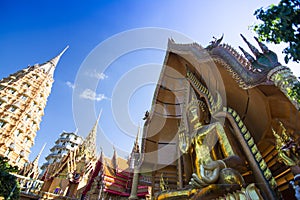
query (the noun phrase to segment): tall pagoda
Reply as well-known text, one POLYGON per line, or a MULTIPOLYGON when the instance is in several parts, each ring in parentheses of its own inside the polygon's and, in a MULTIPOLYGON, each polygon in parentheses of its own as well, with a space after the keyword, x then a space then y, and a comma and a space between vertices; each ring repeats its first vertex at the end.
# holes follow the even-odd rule
POLYGON ((41 169, 44 170, 48 167, 47 166, 56 162, 60 162, 61 159, 71 151, 75 150, 78 146, 82 144, 83 140, 83 138, 76 133, 78 132, 69 132, 63 131, 60 135, 60 137, 55 141, 55 145, 50 149, 51 152, 45 159, 48 161, 42 165, 41 169))
POLYGON ((53 77, 55 69, 62 55, 68 47, 67 47, 58 55, 45 63, 31 66, 12 74, 7 77, 0 80, 0 155, 9 158, 9 163, 14 166, 21 168, 28 162, 28 158, 30 153, 30 149, 34 143, 34 139, 38 130, 42 118, 49 94, 50 94, 52 85, 54 81, 53 77))

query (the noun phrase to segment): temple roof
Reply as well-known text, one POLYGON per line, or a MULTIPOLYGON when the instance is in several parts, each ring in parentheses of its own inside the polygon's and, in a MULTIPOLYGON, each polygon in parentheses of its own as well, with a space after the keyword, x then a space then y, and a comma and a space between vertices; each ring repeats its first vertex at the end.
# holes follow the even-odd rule
POLYGON ((116 170, 117 171, 127 171, 128 169, 128 165, 127 160, 117 156, 116 151, 114 154, 112 157, 113 158, 106 157, 102 151, 101 152, 100 156, 97 162, 94 170, 88 182, 85 191, 82 193, 85 194, 90 190, 95 178, 100 174, 102 175, 100 176, 105 176, 113 178, 116 178, 117 176, 116 170), (104 173, 99 173, 101 171, 104 173), (117 166, 117 169, 114 167, 117 166))

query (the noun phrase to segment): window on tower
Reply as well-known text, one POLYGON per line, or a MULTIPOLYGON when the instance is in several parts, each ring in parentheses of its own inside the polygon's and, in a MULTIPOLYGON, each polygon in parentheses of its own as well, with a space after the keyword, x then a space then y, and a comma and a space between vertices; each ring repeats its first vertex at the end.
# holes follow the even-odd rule
POLYGON ((28 137, 25 137, 24 142, 25 145, 28 141, 28 137))
POLYGON ((21 133, 21 132, 18 128, 15 132, 15 136, 18 137, 21 133))
POLYGON ((28 121, 28 120, 30 117, 31 116, 27 114, 24 119, 24 121, 28 121))
POLYGON ((17 162, 20 162, 21 160, 25 155, 25 154, 24 150, 21 150, 19 154, 19 156, 17 160, 17 162))
POLYGON ((1 98, 2 101, 7 102, 8 101, 8 97, 6 96, 5 96, 1 98))
POLYGON ((27 98, 27 96, 25 95, 21 95, 21 99, 25 101, 27 98))
POLYGON ((9 155, 11 152, 10 148, 9 150, 8 148, 5 154, 5 156, 9 156, 9 155))
POLYGON ((21 158, 25 156, 25 154, 24 150, 21 150, 19 156, 20 154, 20 158, 21 158))
POLYGON ((17 108, 15 106, 11 106, 8 110, 11 112, 14 112, 17 108))
POLYGON ((17 90, 11 89, 10 88, 8 92, 12 94, 14 94, 16 91, 17 90))
POLYGON ((1 121, 0 122, 0 128, 1 128, 5 127, 6 123, 7 122, 1 121))
POLYGON ((9 145, 11 146, 8 146, 9 150, 13 151, 15 148, 15 144, 13 142, 9 145))
POLYGON ((37 105, 37 104, 34 100, 32 103, 32 107, 38 106, 37 105))
POLYGON ((31 85, 28 83, 26 83, 24 84, 26 88, 30 88, 31 85))

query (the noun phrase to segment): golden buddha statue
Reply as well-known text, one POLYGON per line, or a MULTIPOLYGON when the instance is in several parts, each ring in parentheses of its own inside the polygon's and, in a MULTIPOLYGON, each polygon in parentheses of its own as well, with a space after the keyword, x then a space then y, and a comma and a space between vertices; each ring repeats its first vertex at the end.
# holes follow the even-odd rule
MULTIPOLYGON (((241 174, 249 171, 242 151, 238 140, 236 140, 236 135, 242 132, 232 134, 231 131, 236 131, 225 126, 221 123, 222 117, 218 118, 212 117, 211 110, 205 99, 198 96, 191 89, 188 96, 189 99, 186 103, 178 129, 178 144, 181 151, 183 160, 184 180, 186 187, 176 191, 170 191, 161 193, 157 199, 189 198, 195 199, 204 198, 215 199, 231 192, 239 191, 245 196, 249 196, 252 192, 258 199, 262 199, 258 189, 253 185, 248 188, 241 174)), ((236 119, 240 120, 239 116, 235 115, 236 119)), ((248 200, 253 198, 244 198, 248 200)))
POLYGON ((244 182, 242 176, 235 170, 227 166, 223 159, 227 158, 227 163, 230 160, 235 162, 235 164, 241 164, 242 162, 235 154, 227 137, 222 125, 218 122, 209 123, 210 120, 208 115, 209 111, 206 103, 202 100, 198 100, 194 97, 193 97, 187 108, 187 115, 190 131, 189 129, 189 134, 182 132, 180 138, 184 138, 183 134, 187 135, 184 137, 190 137, 189 141, 190 141, 188 152, 186 151, 183 153, 188 153, 193 161, 193 173, 190 181, 190 185, 195 188, 202 188, 215 183, 219 180, 220 176, 222 176, 225 183, 230 179, 230 183, 234 180, 235 184, 242 185, 244 182))

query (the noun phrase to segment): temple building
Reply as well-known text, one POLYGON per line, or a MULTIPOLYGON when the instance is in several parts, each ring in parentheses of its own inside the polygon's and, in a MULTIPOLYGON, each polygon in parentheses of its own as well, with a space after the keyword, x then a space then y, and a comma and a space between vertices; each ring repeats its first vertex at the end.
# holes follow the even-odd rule
MULTIPOLYGON (((128 159, 125 159, 118 156, 115 147, 112 158, 106 157, 102 152, 97 162, 94 170, 85 188, 82 193, 82 198, 89 199, 112 199, 110 200, 119 199, 128 199, 131 194, 134 176, 134 168, 137 160, 140 156, 140 150, 138 142, 138 134, 135 141, 132 151, 128 159)), ((145 198, 150 198, 149 190, 150 186, 150 182, 143 179, 143 176, 140 176, 136 186, 137 188, 136 194, 136 198, 147 199, 145 198)))
POLYGON ((159 199, 285 199, 295 199, 295 193, 292 184, 299 194, 298 182, 293 180, 300 176, 299 163, 300 148, 299 144, 300 126, 299 100, 295 99, 290 92, 299 81, 292 73, 289 68, 280 64, 275 53, 270 50, 262 43, 257 40, 260 50, 242 37, 251 51, 252 55, 242 48, 243 56, 227 44, 221 44, 221 39, 213 41, 206 49, 196 43, 188 44, 177 44, 173 39, 169 40, 163 68, 154 94, 152 107, 145 117, 141 154, 139 173, 151 181, 152 193, 154 198, 159 199))
POLYGON ((78 132, 67 132, 63 131, 60 135, 60 136, 56 141, 54 146, 50 149, 51 152, 45 159, 48 161, 42 165, 41 169, 44 170, 46 169, 49 164, 54 164, 52 163, 58 162, 66 155, 70 152, 68 151, 72 151, 80 145, 82 144, 83 140, 83 138, 76 133, 78 132))
MULTIPOLYGON (((41 191, 42 197, 46 199, 56 199, 62 197, 77 198, 81 198, 82 191, 85 187, 88 181, 97 161, 96 148, 96 137, 98 124, 100 115, 92 129, 84 140, 80 144, 76 145, 73 149, 69 149, 63 148, 68 153, 63 154, 61 158, 58 157, 54 159, 50 159, 52 163, 48 163, 44 170, 42 181, 44 181, 41 191)), ((62 133, 61 136, 65 136, 69 136, 66 141, 64 137, 63 140, 59 139, 57 143, 63 142, 69 142, 68 146, 75 143, 72 142, 80 140, 76 134, 71 133, 62 133), (72 138, 70 141, 71 136, 72 138)))
POLYGON ((21 169, 28 160, 30 149, 33 146, 36 133, 39 129, 40 122, 44 113, 44 109, 46 105, 48 96, 49 96, 54 79, 53 78, 54 72, 61 56, 67 48, 65 48, 59 55, 47 62, 42 64, 37 64, 33 66, 29 66, 26 68, 10 75, 6 78, 0 79, 0 155, 9 158, 9 165, 17 166, 21 169))
POLYGON ((26 163, 24 167, 20 170, 18 174, 13 175, 17 177, 17 181, 20 189, 20 199, 38 199, 43 183, 39 178, 40 177, 39 160, 42 153, 46 145, 45 143, 44 145, 36 157, 32 162, 28 163, 26 163))
POLYGON ((42 153, 46 145, 45 143, 44 145, 36 157, 32 162, 28 163, 26 163, 24 167, 20 170, 19 175, 32 179, 38 179, 40 174, 39 166, 39 160, 42 153))

